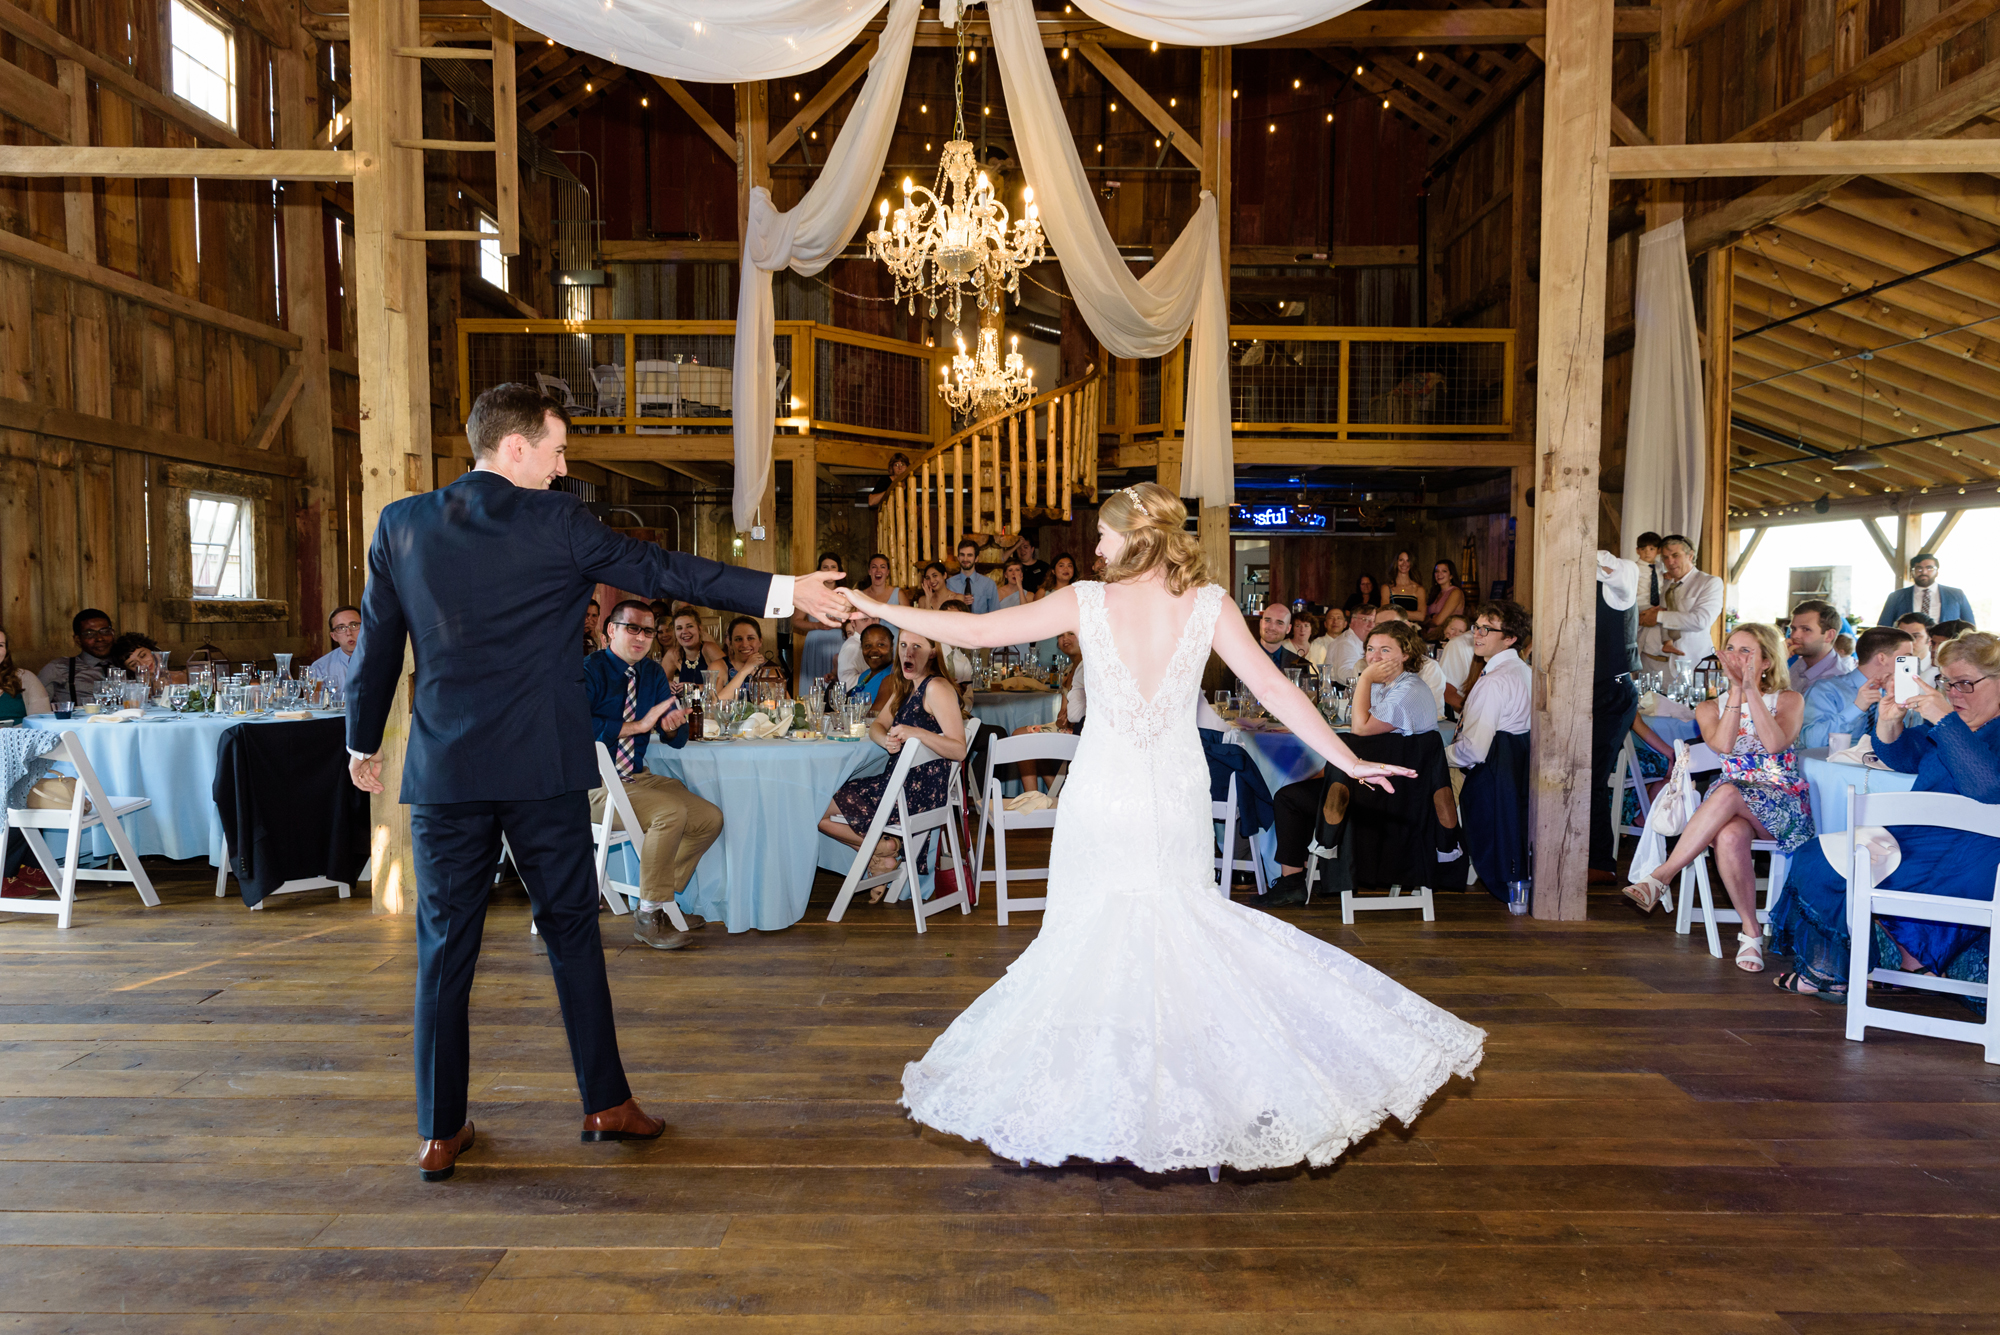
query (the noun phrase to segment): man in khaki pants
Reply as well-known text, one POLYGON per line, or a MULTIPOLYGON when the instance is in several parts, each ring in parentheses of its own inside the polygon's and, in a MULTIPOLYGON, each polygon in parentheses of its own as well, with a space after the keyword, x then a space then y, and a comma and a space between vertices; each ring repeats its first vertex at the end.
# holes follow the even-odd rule
MULTIPOLYGON (((640 875, 641 905, 633 916, 634 938, 658 950, 678 949, 688 943, 690 933, 670 930, 664 911, 666 903, 687 885, 700 858, 721 832, 724 817, 717 807, 688 791, 681 782, 648 772, 643 764, 647 747, 654 736, 677 749, 685 744, 687 718, 660 663, 648 656, 657 630, 655 613, 647 603, 629 599, 616 605, 606 623, 607 647, 585 659, 585 674, 595 735, 609 750, 645 836, 640 875)), ((608 795, 600 786, 589 793, 592 821, 601 821, 608 795)))

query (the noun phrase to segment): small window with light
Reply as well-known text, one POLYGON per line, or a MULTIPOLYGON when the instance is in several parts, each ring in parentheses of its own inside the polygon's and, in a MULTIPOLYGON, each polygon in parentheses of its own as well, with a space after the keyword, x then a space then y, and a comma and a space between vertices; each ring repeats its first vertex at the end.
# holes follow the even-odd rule
POLYGON ((232 128, 237 125, 235 86, 235 36, 231 26, 187 0, 170 0, 171 74, 174 94, 232 128))
POLYGON ((480 212, 475 214, 477 230, 483 233, 491 233, 491 238, 479 241, 479 259, 480 275, 486 282, 503 291, 508 290, 506 257, 502 254, 498 237, 499 225, 496 218, 489 214, 480 212))
POLYGON ((215 493, 192 492, 188 499, 192 590, 196 598, 245 599, 256 598, 254 554, 254 515, 249 498, 215 493))

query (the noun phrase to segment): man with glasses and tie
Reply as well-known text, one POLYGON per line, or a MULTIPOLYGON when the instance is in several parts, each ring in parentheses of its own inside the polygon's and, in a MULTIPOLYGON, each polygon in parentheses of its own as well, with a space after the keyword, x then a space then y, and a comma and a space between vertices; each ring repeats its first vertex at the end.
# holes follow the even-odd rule
POLYGON ((1923 552, 1914 557, 1910 565, 1911 584, 1893 592, 1886 600, 1876 624, 1886 626, 1895 625, 1901 617, 1914 612, 1929 617, 1932 624, 1961 619, 1969 625, 1976 624, 1971 606, 1962 590, 1937 584, 1940 568, 1939 561, 1933 553, 1923 552))
MULTIPOLYGON (((723 815, 715 805, 689 792, 681 782, 646 770, 645 753, 654 737, 677 749, 686 743, 687 715, 679 706, 663 667, 649 653, 657 633, 656 617, 648 603, 627 599, 616 604, 606 624, 607 647, 585 660, 585 676, 596 739, 607 746, 644 833, 644 853, 640 860, 641 905, 633 917, 634 939, 657 950, 677 949, 689 943, 690 933, 672 930, 665 916, 666 903, 686 887, 700 859, 722 831, 723 815)), ((607 788, 590 790, 591 820, 601 821, 608 798, 607 788)))

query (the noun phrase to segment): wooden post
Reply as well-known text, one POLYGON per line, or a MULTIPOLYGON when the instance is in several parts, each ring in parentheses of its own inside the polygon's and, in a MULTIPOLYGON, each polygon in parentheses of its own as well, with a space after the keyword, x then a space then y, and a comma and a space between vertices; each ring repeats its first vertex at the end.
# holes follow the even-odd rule
MULTIPOLYGON (((1661 7, 1662 32, 1649 41, 1648 133, 1655 145, 1685 144, 1688 54, 1680 39, 1680 28, 1690 0, 1663 0, 1661 7)), ((1665 178, 1652 182, 1647 209, 1649 230, 1681 218, 1685 210, 1676 183, 1665 178)))
MULTIPOLYGON (((738 112, 738 196, 739 238, 747 234, 750 191, 756 186, 770 187, 766 145, 768 138, 768 84, 759 81, 736 85, 738 112)), ((777 520, 775 461, 753 526, 762 528, 766 536, 761 540, 744 535, 743 565, 753 569, 777 572, 775 531, 777 520)), ((628 405, 628 411, 636 412, 636 402, 628 405)))
MULTIPOLYGON (((1705 291, 1707 359, 1705 391, 1705 484, 1700 549, 1700 568, 1728 577, 1728 568, 1724 561, 1729 505, 1731 423, 1733 306, 1735 248, 1722 247, 1710 253, 1705 291)), ((1714 646, 1720 648, 1723 636, 1723 617, 1717 617, 1709 635, 1714 646)))
POLYGON ((1580 705, 1592 696, 1595 600, 1593 554, 1596 544, 1607 267, 1613 16, 1611 0, 1553 0, 1549 7, 1544 143, 1535 500, 1535 705, 1532 723, 1531 817, 1535 836, 1535 916, 1576 921, 1585 917, 1590 800, 1591 713, 1580 705))
MULTIPOLYGON (((383 507, 429 485, 432 472, 424 244, 395 234, 423 229, 422 151, 394 147, 395 138, 422 138, 419 62, 394 55, 394 48, 420 45, 417 8, 390 0, 353 0, 349 10, 354 144, 360 159, 354 182, 362 538, 370 544, 383 507)), ((408 732, 410 676, 406 670, 393 702, 382 745, 384 792, 371 801, 374 911, 396 913, 415 905, 408 810, 398 797, 408 732)))
MULTIPOLYGON (((1540 89, 1531 87, 1515 100, 1511 114, 1510 269, 1510 324, 1516 332, 1513 368, 1514 439, 1525 442, 1535 440, 1538 412, 1524 369, 1538 343, 1539 290, 1534 275, 1540 272, 1530 265, 1531 245, 1539 245, 1539 215, 1535 208, 1541 184, 1540 149, 1532 113, 1540 108, 1540 89)), ((1534 516, 1526 500, 1533 483, 1533 469, 1514 468, 1510 489, 1510 515, 1514 522, 1515 538, 1510 596, 1532 611, 1534 604, 1534 516)), ((1347 400, 1346 383, 1342 386, 1343 414, 1347 400)), ((1489 582, 1499 572, 1489 572, 1489 582)))
MULTIPOLYGON (((306 462, 296 507, 297 615, 301 636, 316 654, 328 645, 326 625, 330 610, 343 602, 336 542, 337 519, 341 510, 335 490, 336 468, 332 430, 323 208, 315 185, 290 181, 283 188, 281 211, 285 282, 284 309, 288 328, 303 341, 294 363, 300 371, 300 389, 289 416, 293 452, 306 462)), ((274 55, 279 147, 310 148, 318 131, 318 96, 311 52, 275 51, 274 55)))
MULTIPOLYGON (((89 264, 97 264, 95 205, 92 182, 89 178, 73 177, 64 181, 65 249, 73 258, 89 264)), ((71 143, 76 147, 90 144, 87 75, 81 64, 68 60, 57 60, 58 87, 70 101, 71 143)))
MULTIPOLYGON (((1233 211, 1232 197, 1233 51, 1231 47, 1204 47, 1201 58, 1201 185, 1215 197, 1218 215, 1219 247, 1226 293, 1230 272, 1233 211)), ((1197 518, 1198 534, 1213 577, 1220 579, 1233 596, 1233 548, 1228 531, 1228 507, 1202 505, 1197 518)), ((1176 458, 1171 482, 1162 468, 1160 481, 1179 493, 1181 458, 1176 458)), ((1086 418, 1091 425, 1089 444, 1093 465, 1096 457, 1095 414, 1086 418)), ((1178 425, 1181 418, 1177 385, 1171 414, 1178 425)))

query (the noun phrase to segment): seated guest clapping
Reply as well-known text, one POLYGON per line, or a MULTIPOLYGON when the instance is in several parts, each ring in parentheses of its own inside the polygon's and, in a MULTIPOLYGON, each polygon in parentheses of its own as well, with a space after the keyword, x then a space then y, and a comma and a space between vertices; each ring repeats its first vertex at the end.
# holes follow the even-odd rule
MULTIPOLYGON (((1891 690, 1878 701, 1872 751, 1893 769, 1917 775, 1912 791, 1964 795, 1984 804, 2000 803, 2000 689, 2000 636, 1969 631, 1937 650, 1942 690, 1926 687, 1909 706, 1897 704, 1891 690)), ((1798 852, 1771 918, 1772 950, 1792 959, 1794 966, 1773 981, 1782 990, 1840 999, 1855 981, 1849 977, 1851 943, 1845 873, 1828 863, 1823 842, 1815 839, 1798 852)), ((1900 857, 1892 872, 1879 877, 1879 886, 1982 901, 1991 900, 2000 859, 2000 839, 1938 828, 1889 827, 1900 857)), ((1969 982, 1987 983, 1989 929, 1891 917, 1874 918, 1869 966, 1940 975, 1969 982)))
POLYGON ((1830 746, 1833 734, 1845 734, 1854 741, 1873 730, 1875 704, 1892 685, 1897 655, 1914 654, 1914 646, 1908 633, 1898 628, 1876 627, 1863 632, 1857 644, 1858 667, 1851 671, 1821 678, 1806 688, 1799 746, 1810 749, 1830 746))
MULTIPOLYGON (((655 736, 677 750, 685 744, 687 715, 679 705, 665 670, 648 655, 656 630, 654 613, 645 601, 619 601, 606 622, 609 647, 586 660, 585 675, 596 737, 609 751, 645 837, 640 869, 641 905, 632 920, 635 939, 656 949, 675 949, 687 944, 689 934, 671 930, 664 912, 666 903, 686 887, 700 858, 719 835, 724 820, 718 807, 689 792, 680 781, 649 772, 644 765, 648 745, 655 736)), ((602 821, 608 790, 600 786, 590 792, 591 819, 602 821)))
POLYGON ((763 652, 763 636, 761 624, 755 618, 740 616, 731 621, 728 631, 729 647, 725 668, 732 674, 726 684, 717 691, 717 703, 727 703, 737 698, 747 683, 766 681, 783 681, 783 670, 767 660, 763 652))
POLYGON ((698 693, 704 681, 703 671, 710 670, 726 673, 730 671, 727 656, 719 646, 705 638, 700 618, 693 610, 684 607, 671 619, 672 641, 661 658, 662 666, 675 685, 676 693, 684 697, 691 692, 698 693))
POLYGON ((18 669, 13 659, 6 630, 0 628, 0 721, 19 720, 27 715, 50 713, 51 706, 46 690, 37 678, 18 669))
POLYGON ((1692 817, 1667 861, 1622 891, 1642 912, 1651 912, 1668 889, 1668 883, 1713 844, 1723 884, 1742 922, 1735 962, 1738 968, 1754 973, 1763 970, 1764 939, 1758 920, 1751 842, 1769 839, 1791 854, 1813 838, 1813 821, 1795 747, 1804 715, 1804 701, 1790 688, 1776 628, 1759 623, 1744 623, 1731 632, 1719 656, 1727 683, 1725 695, 1699 704, 1695 715, 1703 739, 1722 759, 1722 774, 1692 817))
POLYGON ((305 677, 325 682, 329 687, 344 690, 349 671, 354 661, 362 620, 359 607, 345 605, 333 610, 328 623, 333 645, 329 652, 316 659, 305 671, 305 677))
MULTIPOLYGON (((958 693, 942 669, 935 642, 906 629, 897 646, 900 670, 879 693, 877 713, 868 730, 869 738, 895 756, 909 741, 919 741, 939 758, 915 766, 906 777, 905 795, 911 812, 933 809, 945 803, 952 765, 964 759, 967 744, 958 693)), ((823 833, 858 850, 888 788, 894 765, 887 773, 852 779, 837 790, 818 826, 823 833)), ((899 841, 885 836, 876 848, 868 866, 869 875, 885 874, 895 867, 899 841)), ((885 887, 877 885, 871 893, 871 902, 880 901, 885 887)))

